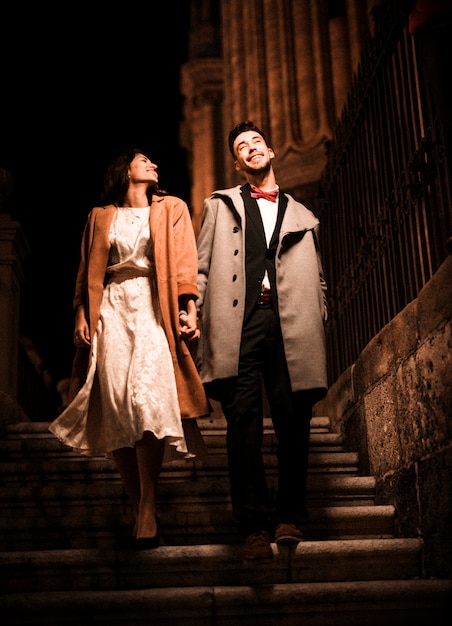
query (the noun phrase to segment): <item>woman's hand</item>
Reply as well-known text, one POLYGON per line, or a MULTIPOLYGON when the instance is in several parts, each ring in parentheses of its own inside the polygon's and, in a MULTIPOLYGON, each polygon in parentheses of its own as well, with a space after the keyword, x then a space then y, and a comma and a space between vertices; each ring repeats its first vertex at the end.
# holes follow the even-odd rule
POLYGON ((85 314, 84 306, 80 305, 77 309, 76 314, 74 334, 74 343, 76 347, 90 348, 91 342, 88 322, 87 322, 85 314))
POLYGON ((180 330, 179 331, 180 335, 185 341, 190 342, 200 337, 200 331, 198 327, 197 318, 198 318, 197 313, 196 305, 194 300, 191 299, 186 302, 186 308, 179 311, 180 330))

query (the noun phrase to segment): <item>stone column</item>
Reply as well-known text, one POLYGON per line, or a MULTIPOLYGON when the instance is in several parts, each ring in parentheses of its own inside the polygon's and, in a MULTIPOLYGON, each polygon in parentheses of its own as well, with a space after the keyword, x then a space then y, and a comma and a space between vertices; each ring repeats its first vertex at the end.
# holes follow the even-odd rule
MULTIPOLYGON (((23 263, 30 251, 20 223, 12 220, 9 214, 0 213, 0 393, 4 399, 6 395, 15 401, 17 396, 20 301, 20 288, 24 280, 23 263)), ((2 203, 0 210, 2 210, 4 198, 9 194, 7 185, 11 185, 11 180, 0 167, 0 196, 2 203)))
MULTIPOLYGON (((329 39, 326 3, 313 1, 282 3, 277 0, 232 0, 221 4, 225 100, 224 113, 226 131, 240 121, 250 119, 267 131, 276 155, 275 167, 280 185, 288 191, 317 182, 326 161, 324 143, 331 135, 331 125, 335 120, 329 56, 329 39)), ((231 170, 227 184, 237 184, 237 176, 231 170)))
POLYGON ((211 58, 193 59, 182 68, 182 90, 185 97, 183 134, 181 141, 187 151, 190 167, 192 220, 196 236, 200 228, 204 197, 208 197, 219 186, 224 171, 223 150, 224 141, 221 120, 222 90, 222 81, 220 60, 211 58))
POLYGON ((275 166, 278 182, 284 189, 303 201, 315 195, 326 161, 326 142, 332 138, 332 133, 345 101, 358 61, 362 40, 369 24, 369 5, 375 0, 350 0, 337 4, 322 0, 230 0, 213 3, 208 0, 191 0, 190 50, 188 63, 183 67, 183 93, 187 101, 183 125, 192 185, 192 203, 195 214, 202 210, 202 199, 214 189, 240 184, 244 180, 233 168, 227 144, 227 134, 232 127, 246 119, 250 119, 267 132, 276 155, 275 166), (220 15, 213 11, 214 5, 219 7, 220 15), (212 99, 213 87, 216 91, 214 104, 212 99), (208 164, 213 157, 215 164, 208 164))

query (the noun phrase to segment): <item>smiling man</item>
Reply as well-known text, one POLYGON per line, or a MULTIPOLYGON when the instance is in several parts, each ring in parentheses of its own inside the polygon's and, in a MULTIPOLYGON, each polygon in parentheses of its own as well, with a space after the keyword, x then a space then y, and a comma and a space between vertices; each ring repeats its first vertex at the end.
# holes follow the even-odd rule
POLYGON ((244 539, 244 555, 247 560, 272 558, 273 554, 271 543, 297 543, 304 538, 298 525, 306 517, 305 496, 312 405, 326 394, 327 384, 324 323, 327 315, 326 290, 318 244, 319 222, 312 212, 278 187, 272 164, 275 155, 263 132, 250 120, 237 125, 229 134, 228 141, 235 169, 247 180, 244 185, 214 192, 204 203, 202 226, 198 239, 198 281, 201 336, 198 348, 198 367, 208 395, 220 402, 227 424, 227 444, 230 484, 233 513, 244 539), (267 399, 277 440, 278 490, 274 503, 270 498, 262 455, 264 391, 267 399))

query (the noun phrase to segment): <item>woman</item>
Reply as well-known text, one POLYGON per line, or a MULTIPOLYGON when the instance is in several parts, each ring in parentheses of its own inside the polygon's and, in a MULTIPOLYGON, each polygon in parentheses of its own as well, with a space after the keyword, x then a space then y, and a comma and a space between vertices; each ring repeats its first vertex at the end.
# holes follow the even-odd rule
POLYGON ((211 410, 187 344, 199 337, 195 302, 197 298, 197 249, 188 207, 181 199, 167 195, 158 188, 157 166, 139 149, 134 148, 121 153, 110 165, 105 176, 102 207, 96 207, 89 214, 82 238, 81 255, 74 296, 75 321, 74 340, 76 347, 68 406, 50 426, 50 431, 65 444, 87 456, 112 455, 132 504, 135 521, 134 534, 137 547, 157 547, 159 543, 156 491, 162 463, 177 458, 190 458, 207 452, 195 418, 209 414, 211 410))

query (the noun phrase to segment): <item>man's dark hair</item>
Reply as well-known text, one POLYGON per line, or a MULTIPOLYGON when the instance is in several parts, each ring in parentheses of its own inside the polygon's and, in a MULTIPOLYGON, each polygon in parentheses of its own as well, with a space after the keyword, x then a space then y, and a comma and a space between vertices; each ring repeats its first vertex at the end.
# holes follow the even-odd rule
POLYGON ((237 136, 242 133, 248 131, 253 131, 261 135, 267 145, 269 145, 266 136, 263 131, 258 128, 251 120, 247 120, 240 123, 235 126, 230 132, 228 138, 228 142, 230 151, 233 157, 235 156, 234 152, 233 147, 234 142, 237 136))

